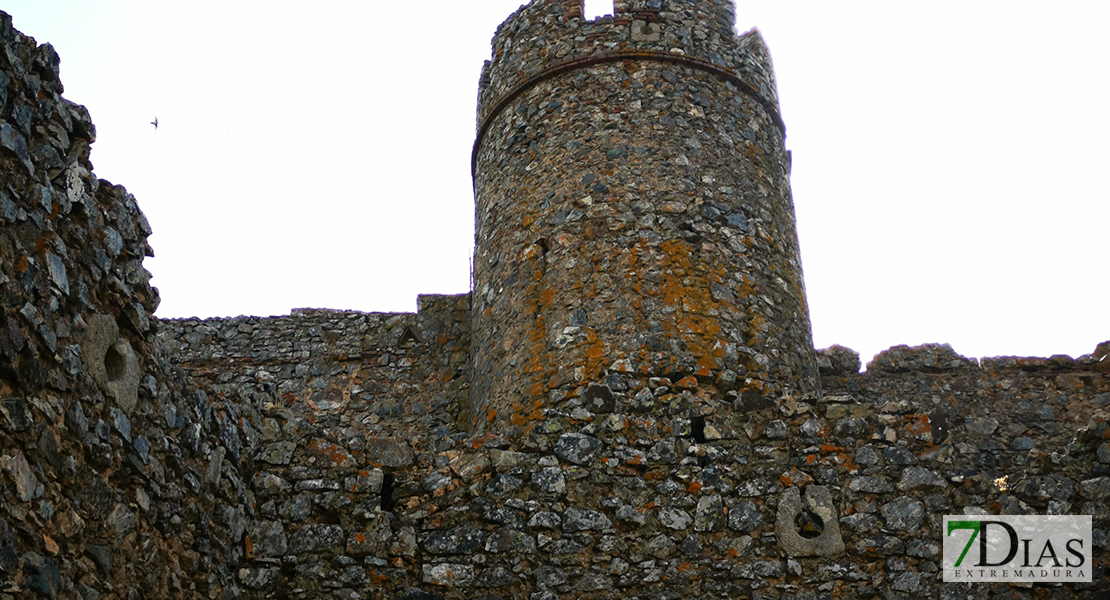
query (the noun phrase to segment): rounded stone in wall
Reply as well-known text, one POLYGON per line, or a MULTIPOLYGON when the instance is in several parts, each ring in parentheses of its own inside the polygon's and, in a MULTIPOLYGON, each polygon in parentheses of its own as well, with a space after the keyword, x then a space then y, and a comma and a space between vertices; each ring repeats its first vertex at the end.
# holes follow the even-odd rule
POLYGON ((137 404, 141 373, 138 358, 128 341, 120 337, 118 326, 113 316, 102 314, 94 314, 88 320, 88 328, 82 343, 82 359, 86 369, 108 397, 112 398, 120 409, 126 414, 130 414, 137 404))
POLYGON ((832 556, 843 554, 845 550, 839 526, 837 511, 828 488, 824 486, 809 485, 805 489, 804 497, 798 487, 786 488, 779 500, 776 513, 775 532, 783 551, 790 557, 819 556, 832 556))

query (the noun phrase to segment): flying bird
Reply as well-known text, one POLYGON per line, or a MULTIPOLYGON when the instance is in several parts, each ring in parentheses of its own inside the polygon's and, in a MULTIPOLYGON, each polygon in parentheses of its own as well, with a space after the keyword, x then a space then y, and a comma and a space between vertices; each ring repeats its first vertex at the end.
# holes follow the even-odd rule
POLYGON ((159 125, 159 122, 157 117, 155 117, 154 121, 151 122, 151 123, 154 127, 156 131, 159 125))

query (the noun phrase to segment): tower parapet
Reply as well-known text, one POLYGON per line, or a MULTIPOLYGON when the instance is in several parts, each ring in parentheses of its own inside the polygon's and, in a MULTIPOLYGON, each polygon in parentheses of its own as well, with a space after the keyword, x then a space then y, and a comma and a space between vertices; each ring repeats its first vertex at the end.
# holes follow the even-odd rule
POLYGON ((540 80, 591 64, 627 60, 652 60, 706 69, 730 80, 744 91, 759 99, 773 121, 782 128, 772 64, 762 37, 755 28, 737 37, 734 29, 735 9, 732 0, 635 0, 614 2, 614 15, 589 20, 583 19, 583 0, 537 0, 522 7, 499 26, 492 43, 492 58, 484 64, 479 93, 478 125, 479 131, 478 147, 492 117, 518 94, 540 80))
POLYGON ((759 33, 755 30, 737 36, 734 30, 735 10, 731 0, 640 0, 615 3, 613 15, 590 20, 583 19, 581 0, 538 0, 520 8, 499 27, 493 39, 493 53, 483 70, 480 98, 479 120, 486 118, 500 100, 530 78, 571 62, 642 53, 646 59, 654 54, 677 61, 684 57, 692 64, 707 63, 735 76, 756 91, 767 104, 777 109, 778 101, 770 59, 759 33))
POLYGON ((593 384, 630 396, 651 381, 683 381, 690 401, 675 409, 692 417, 742 407, 744 398, 815 395, 819 387, 799 256, 783 129, 769 56, 757 31, 736 36, 732 1, 642 0, 615 3, 613 16, 584 20, 581 0, 534 0, 503 22, 493 40, 493 57, 483 70, 473 162, 476 203, 476 232, 471 417, 474 428, 527 426, 546 408, 577 398, 593 384))

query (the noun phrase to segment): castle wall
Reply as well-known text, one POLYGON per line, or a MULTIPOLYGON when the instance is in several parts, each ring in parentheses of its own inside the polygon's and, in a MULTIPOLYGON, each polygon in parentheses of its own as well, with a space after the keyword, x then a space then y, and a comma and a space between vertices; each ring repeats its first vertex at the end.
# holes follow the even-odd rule
POLYGON ((63 99, 57 53, 14 30, 9 15, 0 12, 0 345, 0 598, 227 598, 236 596, 235 564, 241 559, 243 530, 251 509, 239 469, 244 432, 235 407, 197 395, 156 344, 158 295, 142 265, 150 228, 127 190, 94 176, 88 153, 96 131, 85 108, 63 99))
POLYGON ((624 375, 696 378, 703 410, 719 414, 729 392, 769 395, 815 396, 818 386, 788 178, 789 164, 766 54, 756 32, 735 36, 731 1, 621 3, 614 17, 584 22, 574 11, 581 3, 537 0, 522 8, 499 28, 480 91, 479 134, 474 156, 476 211, 472 427, 515 435, 534 426, 538 406, 560 405, 578 385, 624 375))
MULTIPOLYGON (((150 229, 130 193, 93 175, 87 152, 96 132, 85 110, 61 98, 57 54, 18 33, 0 12, 0 372, 0 599, 283 598, 446 600, 745 598, 767 600, 826 598, 1099 598, 1105 591, 1110 539, 1110 342, 1081 358, 968 360, 946 346, 896 347, 878 356, 862 374, 855 353, 835 347, 813 356, 812 371, 820 374, 821 396, 764 394, 693 373, 614 368, 549 386, 548 401, 528 407, 526 427, 500 412, 487 433, 473 435, 472 348, 492 335, 471 333, 476 296, 421 296, 415 315, 301 309, 286 317, 154 320, 159 297, 142 265, 150 229), (940 582, 940 518, 960 514, 1093 514, 1095 582, 1065 586, 965 586, 940 582)), ((704 210, 690 223, 707 253, 707 239, 729 236, 704 210)), ((592 65, 582 77, 622 83, 613 63, 592 65)), ((603 303, 586 318, 600 328, 620 317, 603 303)), ((618 15, 659 7, 657 0, 618 5, 618 15)), ((774 218, 750 214, 753 231, 774 231, 774 218)), ((633 68, 645 77, 667 77, 654 63, 633 68)), ((685 231, 656 219, 654 232, 685 231)), ((782 141, 773 127, 755 140, 782 141)), ((684 85, 708 74, 691 67, 684 85)))
MULTIPOLYGON (((836 347, 819 354, 825 396, 817 402, 775 401, 738 405, 747 423, 734 431, 711 415, 698 419, 658 415, 653 405, 693 406, 697 391, 660 379, 628 377, 581 389, 565 408, 544 408, 540 426, 518 441, 490 434, 468 437, 437 425, 421 434, 408 413, 367 421, 364 410, 294 410, 328 386, 308 384, 283 406, 275 402, 262 411, 267 440, 258 446, 251 487, 258 510, 246 533, 250 564, 243 570, 248 597, 303 597, 445 599, 480 598, 751 598, 994 597, 1033 598, 1052 588, 967 587, 939 580, 940 520, 945 513, 1093 514, 1097 560, 1110 559, 1110 487, 1110 345, 1084 358, 966 360, 946 346, 898 347, 879 355, 861 375, 856 354, 836 347), (795 518, 809 502, 825 521, 820 536, 803 537, 795 518)), ((206 327, 213 337, 199 345, 215 356, 235 356, 244 345, 231 336, 245 323, 276 336, 286 318, 210 320, 163 328, 179 336, 206 327)), ((232 360, 204 376, 224 381, 208 393, 245 399, 258 392, 255 362, 232 360)), ((314 336, 339 322, 371 316, 318 312, 304 318, 297 335, 314 336)), ((1059 598, 1082 598, 1098 584, 1055 590, 1059 598)), ((408 357, 438 352, 424 341, 408 350, 408 357)), ((382 322, 416 315, 379 316, 382 322)), ((1094 581, 1105 581, 1099 566, 1094 581)))
POLYGON ((420 435, 436 427, 455 427, 468 391, 466 374, 469 358, 469 294, 453 296, 420 296, 418 313, 374 313, 302 309, 284 317, 241 317, 229 319, 187 319, 163 321, 161 337, 173 359, 209 391, 221 395, 235 389, 238 398, 300 413, 343 414, 348 419, 368 418, 361 423, 371 431, 388 428, 392 434, 420 435), (247 396, 240 393, 249 383, 251 391, 247 396), (373 426, 380 419, 384 425, 373 426))

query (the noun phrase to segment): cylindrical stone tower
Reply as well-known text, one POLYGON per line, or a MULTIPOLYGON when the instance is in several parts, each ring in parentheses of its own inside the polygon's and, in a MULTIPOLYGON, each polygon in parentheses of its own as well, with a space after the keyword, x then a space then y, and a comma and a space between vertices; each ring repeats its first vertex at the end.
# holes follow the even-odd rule
POLYGON ((607 381, 633 394, 637 385, 667 385, 693 390, 700 401, 725 405, 725 399, 815 395, 819 388, 789 183, 790 165, 769 57, 758 31, 736 35, 732 0, 633 0, 616 2, 614 16, 589 21, 582 18, 582 0, 533 0, 499 26, 481 81, 473 170, 476 204, 470 425, 477 430, 503 430, 511 424, 526 427, 546 407, 607 381))

